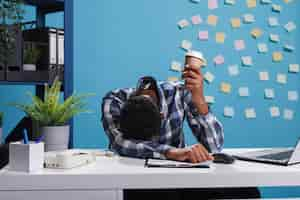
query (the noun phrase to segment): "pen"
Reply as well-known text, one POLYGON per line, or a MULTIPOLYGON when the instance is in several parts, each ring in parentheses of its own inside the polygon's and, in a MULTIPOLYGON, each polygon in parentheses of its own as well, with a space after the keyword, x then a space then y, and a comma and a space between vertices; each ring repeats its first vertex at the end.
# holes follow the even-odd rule
POLYGON ((26 128, 25 130, 24 128, 23 133, 24 144, 28 144, 28 136, 26 128))
POLYGON ((207 165, 202 165, 204 164, 198 165, 193 165, 177 164, 168 164, 164 165, 154 164, 148 164, 147 167, 152 168, 150 167, 155 168, 209 168, 209 166, 207 165))
POLYGON ((42 134, 35 142, 35 143, 39 143, 44 139, 44 135, 42 134))

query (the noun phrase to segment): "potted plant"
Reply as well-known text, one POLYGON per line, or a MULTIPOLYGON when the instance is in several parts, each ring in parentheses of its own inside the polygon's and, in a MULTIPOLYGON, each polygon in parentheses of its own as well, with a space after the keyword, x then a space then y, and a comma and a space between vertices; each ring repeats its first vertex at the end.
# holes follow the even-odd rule
POLYGON ((23 60, 23 70, 26 71, 36 71, 36 64, 38 60, 40 57, 40 52, 38 48, 32 43, 30 42, 31 43, 27 43, 24 45, 23 60))
POLYGON ((2 137, 3 133, 2 129, 3 121, 3 114, 4 113, 0 112, 0 145, 2 142, 2 137))
POLYGON ((43 141, 45 142, 45 151, 63 150, 68 148, 69 140, 69 132, 70 128, 68 124, 67 124, 70 119, 76 115, 89 111, 85 109, 86 103, 82 101, 89 96, 91 96, 91 94, 80 95, 74 94, 69 97, 64 101, 61 102, 60 99, 61 82, 56 77, 51 88, 46 83, 45 88, 45 96, 43 100, 36 96, 28 93, 32 100, 32 104, 20 104, 16 103, 12 105, 19 109, 23 111, 36 122, 39 124, 41 137, 43 137, 43 141))

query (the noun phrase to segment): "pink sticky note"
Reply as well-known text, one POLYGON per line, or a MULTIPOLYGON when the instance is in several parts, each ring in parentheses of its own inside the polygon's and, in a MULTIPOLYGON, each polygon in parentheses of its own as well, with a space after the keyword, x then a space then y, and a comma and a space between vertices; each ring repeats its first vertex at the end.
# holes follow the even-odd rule
POLYGON ((212 10, 218 8, 218 0, 208 0, 208 8, 212 10))
POLYGON ((235 49, 238 51, 246 49, 245 48, 245 44, 244 40, 235 40, 234 45, 235 45, 235 49))
POLYGON ((203 21, 200 15, 194 15, 196 16, 192 16, 191 19, 193 25, 197 25, 202 23, 203 21))
POLYGON ((223 56, 221 55, 219 55, 214 58, 214 62, 217 66, 218 65, 224 64, 225 60, 223 56))
POLYGON ((209 35, 208 31, 199 31, 199 35, 198 36, 199 40, 208 40, 209 36, 209 35))

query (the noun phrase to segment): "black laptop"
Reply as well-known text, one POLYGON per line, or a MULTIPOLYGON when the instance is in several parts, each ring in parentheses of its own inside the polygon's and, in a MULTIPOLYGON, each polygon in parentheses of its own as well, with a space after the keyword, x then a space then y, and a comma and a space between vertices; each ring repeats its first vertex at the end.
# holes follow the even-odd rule
POLYGON ((252 151, 244 153, 234 155, 236 158, 241 160, 259 162, 273 164, 282 165, 286 166, 295 164, 300 163, 300 139, 298 139, 297 143, 294 148, 273 148, 264 150, 252 151))

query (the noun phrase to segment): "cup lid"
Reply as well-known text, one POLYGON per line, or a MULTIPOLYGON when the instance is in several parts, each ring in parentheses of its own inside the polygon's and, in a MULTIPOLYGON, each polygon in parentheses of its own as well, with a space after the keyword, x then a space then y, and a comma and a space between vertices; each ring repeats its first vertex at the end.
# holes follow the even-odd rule
POLYGON ((207 62, 202 53, 203 52, 197 51, 193 51, 195 50, 191 51, 188 51, 185 56, 195 57, 203 61, 203 63, 206 67, 207 63, 207 62))

